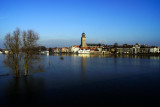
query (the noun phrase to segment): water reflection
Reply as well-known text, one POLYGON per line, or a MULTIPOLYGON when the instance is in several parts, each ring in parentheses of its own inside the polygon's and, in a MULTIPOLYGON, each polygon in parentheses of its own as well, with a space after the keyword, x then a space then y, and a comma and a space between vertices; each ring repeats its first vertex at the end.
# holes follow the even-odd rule
POLYGON ((45 88, 44 79, 42 78, 38 78, 28 77, 26 78, 10 78, 7 83, 4 87, 5 87, 5 94, 4 99, 5 99, 4 101, 6 102, 3 102, 5 106, 29 106, 31 104, 38 104, 40 99, 43 98, 44 94, 44 86, 45 88))
MULTIPOLYGON (((2 107, 3 107, 3 103, 8 106, 32 106, 34 103, 34 106, 41 106, 42 103, 47 106, 54 105, 54 103, 62 104, 68 102, 73 103, 77 103, 76 106, 82 103, 86 102, 91 103, 99 101, 100 104, 109 100, 113 102, 118 101, 122 98, 119 97, 124 97, 123 101, 127 102, 129 96, 132 100, 133 97, 131 96, 136 94, 135 99, 143 92, 143 95, 148 95, 148 93, 154 96, 151 98, 155 98, 160 88, 158 84, 160 83, 159 75, 160 67, 160 60, 157 60, 157 56, 155 57, 156 59, 145 58, 141 58, 137 56, 116 56, 98 55, 100 56, 94 55, 86 55, 82 54, 78 55, 68 55, 63 55, 65 60, 61 60, 59 56, 40 56, 42 61, 41 62, 42 67, 46 72, 41 73, 37 73, 33 75, 26 78, 23 77, 19 78, 13 78, 13 76, 7 76, 0 78, 0 99, 3 99, 0 103, 2 107), (155 95, 151 92, 151 88, 156 89, 155 95), (85 98, 84 102, 81 100, 85 98), (91 98, 90 102, 87 100, 91 98), (144 90, 149 89, 146 91, 144 90)), ((142 99, 145 97, 141 97, 142 99)))
POLYGON ((149 59, 160 60, 160 56, 158 55, 153 56, 155 55, 151 56, 153 55, 112 55, 108 57, 115 57, 124 58, 128 58, 141 59, 149 59))
MULTIPOLYGON (((27 64, 27 69, 28 75, 32 75, 34 73, 39 72, 43 72, 45 71, 44 66, 44 62, 43 64, 44 57, 43 57, 36 55, 31 58, 33 59, 30 59, 28 65, 27 64)), ((12 57, 12 55, 5 55, 4 61, 3 61, 6 67, 9 68, 9 72, 6 73, 10 75, 12 74, 16 76, 17 77, 22 76, 26 73, 24 73, 25 71, 24 67, 24 63, 23 61, 25 60, 19 60, 19 64, 17 65, 19 65, 18 69, 19 71, 18 75, 16 75, 15 68, 15 63, 12 57)))
POLYGON ((83 79, 86 79, 86 70, 87 62, 86 61, 89 56, 89 54, 79 54, 80 58, 81 56, 81 61, 82 75, 83 79))
POLYGON ((61 56, 59 55, 63 56, 67 56, 82 57, 99 57, 114 58, 127 58, 142 59, 149 59, 160 60, 160 55, 126 55, 128 54, 120 55, 107 55, 99 54, 101 55, 87 54, 70 54, 64 53, 62 54, 53 54, 53 56, 61 56))

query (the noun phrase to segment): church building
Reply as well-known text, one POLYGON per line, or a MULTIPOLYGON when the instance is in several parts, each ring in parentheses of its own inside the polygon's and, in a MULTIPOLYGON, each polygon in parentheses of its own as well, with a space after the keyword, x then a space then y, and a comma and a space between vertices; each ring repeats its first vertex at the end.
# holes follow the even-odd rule
POLYGON ((87 44, 86 41, 86 35, 83 31, 81 39, 81 43, 80 47, 83 48, 87 49, 88 48, 101 48, 105 45, 103 44, 99 44, 101 43, 97 44, 93 43, 91 44, 87 44))

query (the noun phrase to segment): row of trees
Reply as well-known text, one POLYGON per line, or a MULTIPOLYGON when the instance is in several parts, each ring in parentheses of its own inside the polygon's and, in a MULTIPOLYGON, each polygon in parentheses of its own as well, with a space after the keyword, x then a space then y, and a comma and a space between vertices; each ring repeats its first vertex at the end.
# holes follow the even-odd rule
POLYGON ((37 42, 39 39, 39 37, 37 33, 32 30, 25 31, 21 32, 20 29, 17 28, 13 33, 14 34, 10 34, 10 33, 5 36, 5 41, 4 45, 6 48, 10 50, 10 51, 7 57, 7 60, 4 61, 7 66, 11 68, 13 70, 16 77, 20 75, 24 75, 27 76, 29 71, 34 69, 31 68, 34 68, 33 63, 33 59, 36 60, 38 59, 35 54, 37 53, 37 46, 38 48, 37 42), (24 72, 19 72, 22 71, 24 72))

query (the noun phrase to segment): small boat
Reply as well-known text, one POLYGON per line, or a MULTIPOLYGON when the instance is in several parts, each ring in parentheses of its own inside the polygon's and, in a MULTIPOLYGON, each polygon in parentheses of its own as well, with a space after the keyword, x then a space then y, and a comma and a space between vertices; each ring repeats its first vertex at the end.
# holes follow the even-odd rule
POLYGON ((78 54, 90 54, 90 50, 82 49, 84 50, 80 50, 79 49, 78 54))
POLYGON ((62 60, 64 60, 64 57, 62 56, 59 58, 62 60))

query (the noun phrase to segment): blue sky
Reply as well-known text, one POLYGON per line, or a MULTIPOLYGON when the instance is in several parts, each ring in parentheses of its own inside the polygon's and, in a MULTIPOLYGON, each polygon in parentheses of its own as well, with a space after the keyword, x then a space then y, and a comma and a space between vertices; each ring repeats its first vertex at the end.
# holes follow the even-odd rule
POLYGON ((116 42, 120 44, 128 43, 129 44, 134 44, 138 42, 142 44, 155 45, 160 46, 160 0, 0 0, 0 47, 2 47, 2 43, 5 35, 10 32, 14 31, 17 27, 23 30, 32 29, 39 33, 40 39, 39 43, 48 47, 65 46, 80 45, 81 32, 86 32, 87 42, 90 43, 99 43, 112 44, 116 42))

